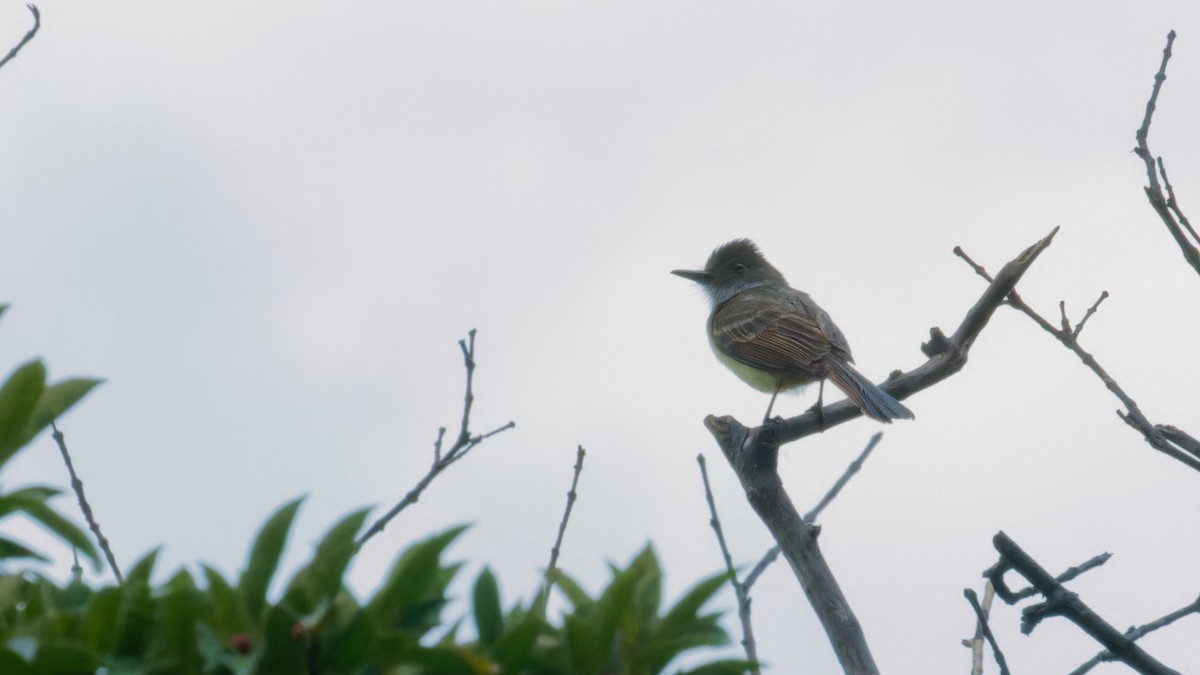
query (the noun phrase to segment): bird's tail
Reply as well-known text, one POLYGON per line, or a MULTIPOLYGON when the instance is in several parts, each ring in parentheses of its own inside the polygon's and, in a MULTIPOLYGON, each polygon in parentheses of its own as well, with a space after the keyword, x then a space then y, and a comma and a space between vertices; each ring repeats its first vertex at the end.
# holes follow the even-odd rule
POLYGON ((828 378, 852 400, 856 403, 865 415, 888 424, 894 419, 915 419, 913 413, 893 397, 881 389, 847 363, 837 363, 828 373, 828 378))

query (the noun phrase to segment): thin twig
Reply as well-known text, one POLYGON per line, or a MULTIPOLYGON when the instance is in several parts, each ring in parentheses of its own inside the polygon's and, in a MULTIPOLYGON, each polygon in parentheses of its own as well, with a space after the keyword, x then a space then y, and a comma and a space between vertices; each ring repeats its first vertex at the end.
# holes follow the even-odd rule
POLYGON ((751 618, 751 601, 747 588, 738 578, 723 532, 717 511, 708 476, 705 457, 702 453, 697 455, 697 461, 699 465, 707 503, 710 511, 710 524, 714 531, 725 563, 729 580, 738 602, 738 612, 743 632, 742 644, 748 660, 754 664, 751 672, 757 675, 760 671, 757 665, 758 660, 751 618))
POLYGON ((780 547, 776 545, 770 548, 752 569, 743 582, 743 585, 747 593, 766 569, 777 559, 781 552, 780 547))
MULTIPOLYGON (((1166 626, 1184 617, 1194 613, 1200 613, 1200 598, 1199 598, 1188 605, 1140 627, 1132 628, 1126 632, 1125 636, 1131 640, 1136 640, 1149 633, 1166 626)), ((1069 675, 1083 675, 1101 663, 1115 661, 1116 657, 1110 652, 1106 650, 1097 654, 1079 667, 1072 671, 1069 675)))
POLYGON ((459 444, 470 437, 468 426, 474 398, 473 393, 473 374, 475 369, 474 346, 476 330, 472 329, 468 332, 469 346, 466 341, 460 339, 458 343, 463 354, 466 373, 466 380, 464 400, 464 407, 461 420, 461 425, 459 437, 459 444))
POLYGON ((1000 669, 1001 675, 1009 675, 1009 671, 1006 660, 996 641, 988 624, 987 613, 980 605, 977 595, 973 589, 964 589, 964 594, 977 616, 979 629, 992 647, 995 659, 1000 669))
POLYGON ((108 539, 103 535, 99 524, 95 518, 91 507, 85 496, 83 483, 77 476, 65 442, 65 435, 57 428, 56 423, 51 421, 52 436, 59 448, 71 480, 71 485, 76 494, 82 512, 106 557, 108 563, 120 585, 124 583, 123 577, 110 546, 108 539))
POLYGON ((1200 244, 1200 237, 1190 223, 1178 204, 1174 190, 1166 171, 1164 162, 1161 156, 1157 158, 1157 166, 1167 192, 1167 205, 1187 231, 1191 237, 1196 243, 1200 244))
MULTIPOLYGON (((1112 553, 1107 552, 1099 554, 1079 565, 1071 567, 1062 573, 1056 576, 1054 579, 1060 583, 1065 583, 1074 579, 1088 571, 1104 564, 1112 557, 1112 553)), ((1014 602, 1031 597, 1039 592, 1036 587, 1030 586, 1011 594, 1014 602)))
POLYGON ((1073 337, 1078 338, 1085 324, 1091 316, 1095 314, 1100 304, 1109 297, 1109 293, 1107 291, 1103 291, 1097 300, 1087 311, 1082 319, 1076 325, 1072 332, 1073 337))
POLYGON ((1045 602, 1022 610, 1022 632, 1028 635, 1042 619, 1051 616, 1061 616, 1068 619, 1099 642, 1119 660, 1139 672, 1154 675, 1179 675, 1176 671, 1159 662, 1128 637, 1117 630, 1083 602, 1077 594, 1069 591, 1002 531, 995 535, 993 543, 1001 558, 1000 562, 984 574, 995 583, 997 595, 1011 604, 1012 595, 1003 580, 1003 574, 1008 568, 1017 571, 1045 597, 1045 602))
POLYGON ((407 507, 419 500, 421 494, 438 475, 455 462, 464 457, 475 447, 492 436, 515 427, 515 422, 511 421, 504 425, 482 435, 473 436, 469 434, 469 417, 473 400, 472 381, 475 364, 474 357, 474 343, 475 329, 469 330, 469 347, 466 341, 458 341, 463 352, 466 371, 466 390, 464 396, 463 418, 460 423, 460 433, 458 438, 450 448, 444 452, 442 446, 446 431, 444 427, 440 428, 434 445, 433 460, 429 470, 400 501, 385 514, 371 525, 356 541, 356 547, 360 548, 368 540, 385 529, 389 522, 407 507))
MULTIPOLYGON (((1006 303, 1025 314, 1037 324, 1080 358, 1083 362, 1125 406, 1126 412, 1117 411, 1117 415, 1124 421, 1139 431, 1152 447, 1200 472, 1200 456, 1193 456, 1180 447, 1174 444, 1163 434, 1161 429, 1150 422, 1141 411, 1139 406, 1101 366, 1091 354, 1082 348, 1073 330, 1057 328, 1034 310, 1013 290, 1007 294, 1006 303)), ((953 251, 975 270, 977 274, 991 282, 992 278, 983 267, 974 262, 959 246, 953 251)))
MULTIPOLYGON (((1145 164, 1149 185, 1143 188, 1149 202, 1175 240, 1188 264, 1200 275, 1200 248, 1186 236, 1184 229, 1176 219, 1186 222, 1174 197, 1173 189, 1168 186, 1168 193, 1164 194, 1159 178, 1160 172, 1165 183, 1166 176, 1160 157, 1157 163, 1148 146, 1148 134, 1160 91, 1166 78, 1166 67, 1172 55, 1172 48, 1176 33, 1172 30, 1168 34, 1159 69, 1155 76, 1151 95, 1147 103, 1142 124, 1136 133, 1137 144, 1133 151, 1145 164)), ((1188 232, 1196 239, 1195 231, 1187 224, 1188 232)))
POLYGON ((34 37, 40 28, 40 13, 37 7, 31 3, 27 5, 34 18, 34 25, 26 34, 18 44, 12 48, 4 58, 0 60, 0 67, 2 67, 15 57, 20 50, 34 37))
POLYGON ((868 444, 860 454, 847 468, 818 504, 803 517, 806 522, 815 522, 822 510, 828 506, 848 482, 861 468, 867 458, 882 438, 882 432, 876 432, 869 440, 868 444))
POLYGON ((566 529, 573 506, 577 498, 577 487, 586 452, 581 444, 577 448, 576 462, 573 468, 573 476, 570 489, 567 494, 566 505, 559 525, 555 543, 551 550, 550 560, 545 573, 545 584, 541 609, 543 616, 554 579, 554 572, 557 568, 557 563, 566 529))
MULTIPOLYGON (((977 625, 973 638, 963 641, 964 645, 972 650, 972 666, 971 675, 982 675, 984 662, 983 649, 985 642, 984 631, 984 622, 977 619, 977 625)), ((982 602, 982 611, 985 618, 989 616, 992 603, 995 596, 994 586, 990 580, 985 582, 984 598, 982 602)))

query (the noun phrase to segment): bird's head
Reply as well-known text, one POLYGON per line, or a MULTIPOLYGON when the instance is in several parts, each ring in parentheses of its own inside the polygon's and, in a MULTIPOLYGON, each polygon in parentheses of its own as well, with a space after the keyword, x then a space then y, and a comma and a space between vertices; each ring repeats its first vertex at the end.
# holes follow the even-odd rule
POLYGON ((703 270, 675 270, 671 273, 701 284, 715 307, 747 288, 773 284, 786 286, 787 282, 781 273, 766 260, 756 245, 750 239, 735 239, 715 249, 710 256, 703 270))

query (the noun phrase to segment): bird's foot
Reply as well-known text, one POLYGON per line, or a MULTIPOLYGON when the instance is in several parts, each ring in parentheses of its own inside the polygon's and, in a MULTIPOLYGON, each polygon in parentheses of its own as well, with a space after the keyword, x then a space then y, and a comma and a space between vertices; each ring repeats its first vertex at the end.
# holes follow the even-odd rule
POLYGON ((810 411, 814 413, 816 417, 819 430, 823 433, 826 429, 825 422, 825 417, 821 401, 819 401, 810 408, 810 411))

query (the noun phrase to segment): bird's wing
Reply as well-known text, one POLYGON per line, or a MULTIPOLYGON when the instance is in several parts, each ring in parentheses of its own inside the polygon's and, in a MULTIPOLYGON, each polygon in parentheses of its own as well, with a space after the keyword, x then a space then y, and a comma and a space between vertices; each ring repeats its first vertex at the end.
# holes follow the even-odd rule
POLYGON ((798 299, 771 291, 761 292, 756 288, 738 294, 718 308, 711 319, 713 345, 723 353, 738 361, 759 369, 777 372, 804 374, 816 377, 824 375, 820 360, 845 339, 824 313, 817 308, 816 313, 798 299))
POLYGON ((840 356, 847 362, 853 363, 850 347, 846 338, 827 313, 822 309, 805 293, 793 290, 792 301, 804 306, 805 312, 815 317, 818 328, 831 345, 832 350, 840 356))

